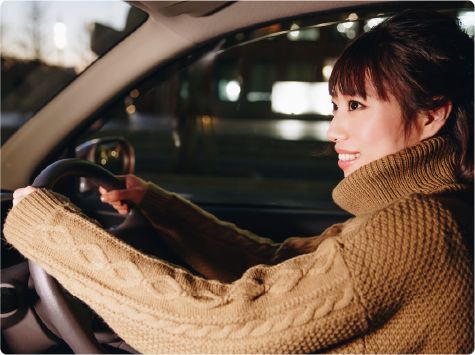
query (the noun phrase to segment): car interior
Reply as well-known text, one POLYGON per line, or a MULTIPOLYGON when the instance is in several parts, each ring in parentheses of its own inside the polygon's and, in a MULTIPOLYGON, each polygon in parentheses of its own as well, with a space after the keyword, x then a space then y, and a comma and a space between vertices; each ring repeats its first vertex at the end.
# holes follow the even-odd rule
POLYGON ((333 203, 331 192, 344 175, 337 165, 337 155, 326 136, 332 114, 327 82, 333 65, 348 43, 393 13, 408 8, 428 7, 461 18, 468 13, 473 16, 473 4, 469 2, 365 1, 131 1, 126 23, 121 31, 97 22, 90 34, 90 48, 98 58, 43 102, 27 120, 10 132, 2 127, 1 170, 2 253, 1 260, 1 351, 8 353, 140 353, 122 339, 87 305, 70 294, 39 266, 24 257, 4 240, 3 224, 12 205, 13 190, 30 185, 51 189, 66 196, 88 216, 98 221, 104 229, 138 249, 185 268, 192 269, 165 244, 138 209, 131 202, 129 215, 119 215, 111 206, 101 203, 98 185, 110 190, 124 188, 124 184, 114 175, 134 174, 190 201, 222 220, 277 242, 296 236, 307 237, 318 235, 332 225, 353 217, 333 203))

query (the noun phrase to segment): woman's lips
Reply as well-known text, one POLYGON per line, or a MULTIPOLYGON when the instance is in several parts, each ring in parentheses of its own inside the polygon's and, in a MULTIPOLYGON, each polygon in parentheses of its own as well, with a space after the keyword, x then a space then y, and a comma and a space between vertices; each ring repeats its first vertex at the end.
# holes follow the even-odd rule
POLYGON ((348 168, 354 164, 359 158, 361 154, 357 152, 348 151, 340 149, 335 149, 336 151, 339 155, 339 159, 338 164, 341 169, 344 170, 348 168))

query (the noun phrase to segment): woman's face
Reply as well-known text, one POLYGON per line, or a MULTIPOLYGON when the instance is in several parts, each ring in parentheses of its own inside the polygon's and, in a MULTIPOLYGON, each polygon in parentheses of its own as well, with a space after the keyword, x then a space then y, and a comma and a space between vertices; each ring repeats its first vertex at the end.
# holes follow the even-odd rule
MULTIPOLYGON (((358 96, 342 95, 338 90, 332 100, 334 107, 333 112, 334 116, 327 134, 328 139, 336 143, 335 149, 339 156, 338 166, 343 169, 345 178, 362 166, 380 158, 397 152, 405 147, 403 120, 401 109, 393 97, 387 102, 378 100, 374 90, 370 87, 366 99, 358 96)), ((410 145, 418 142, 410 142, 410 145)))

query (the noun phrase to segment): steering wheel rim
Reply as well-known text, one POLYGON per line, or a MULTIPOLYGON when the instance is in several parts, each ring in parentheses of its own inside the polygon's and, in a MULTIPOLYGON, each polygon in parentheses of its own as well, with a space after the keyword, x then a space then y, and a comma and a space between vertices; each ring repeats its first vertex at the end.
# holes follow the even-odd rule
MULTIPOLYGON (((35 285, 36 290, 45 308, 47 319, 63 339, 75 353, 105 354, 107 352, 99 343, 95 337, 89 324, 76 313, 59 283, 42 268, 28 259, 30 273, 35 285)), ((33 183, 33 187, 52 189, 58 180, 67 176, 77 176, 89 178, 109 191, 116 189, 126 189, 125 185, 121 180, 105 169, 91 162, 77 159, 62 159, 50 165, 39 174, 33 183)), ((139 213, 131 201, 126 202, 134 213, 129 213, 125 221, 116 230, 126 223, 128 218, 139 213)))
MULTIPOLYGON (((100 184, 107 190, 125 189, 126 187, 125 183, 123 182, 110 172, 104 168, 96 164, 89 161, 72 158, 57 161, 46 168, 38 175, 34 181, 32 186, 40 188, 52 189, 59 179, 68 176, 79 176, 87 178, 91 180, 95 183, 100 184)), ((128 202, 129 205, 132 202, 128 202)))

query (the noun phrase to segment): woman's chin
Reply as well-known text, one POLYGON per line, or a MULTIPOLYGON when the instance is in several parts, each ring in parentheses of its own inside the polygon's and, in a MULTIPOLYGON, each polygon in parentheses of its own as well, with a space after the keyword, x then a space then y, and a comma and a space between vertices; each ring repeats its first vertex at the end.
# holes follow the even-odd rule
POLYGON ((360 157, 354 159, 345 161, 341 160, 338 161, 338 164, 340 168, 344 171, 344 176, 346 177, 356 170, 361 166, 360 161, 360 157))

